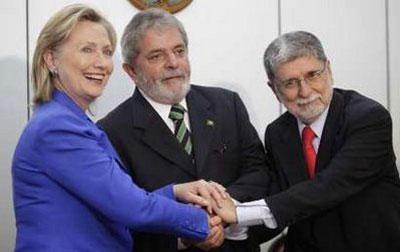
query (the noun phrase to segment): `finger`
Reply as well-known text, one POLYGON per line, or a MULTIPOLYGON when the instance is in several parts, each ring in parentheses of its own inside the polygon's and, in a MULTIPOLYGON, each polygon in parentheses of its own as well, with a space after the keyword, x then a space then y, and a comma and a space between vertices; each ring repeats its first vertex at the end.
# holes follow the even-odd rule
POLYGON ((224 236, 223 229, 219 227, 215 227, 215 228, 213 236, 208 239, 208 243, 214 247, 218 247, 223 242, 224 236))
POLYGON ((214 237, 214 236, 218 235, 219 229, 221 229, 217 226, 212 227, 210 228, 210 232, 206 240, 207 241, 211 241, 214 237))
POLYGON ((220 232, 220 234, 217 240, 217 247, 221 246, 224 241, 225 238, 223 230, 220 232))
POLYGON ((197 188, 197 192, 199 195, 201 197, 208 201, 207 209, 210 214, 212 214, 212 208, 211 203, 214 199, 211 194, 211 193, 216 190, 211 187, 210 187, 208 183, 204 181, 200 181, 197 188))
POLYGON ((213 241, 212 241, 214 245, 214 247, 220 247, 224 240, 224 233, 222 229, 221 230, 217 232, 215 236, 213 237, 213 241))
POLYGON ((223 203, 222 195, 220 194, 218 190, 214 188, 215 187, 211 185, 207 182, 206 181, 206 185, 203 186, 200 191, 205 194, 208 195, 209 198, 206 199, 208 199, 212 198, 216 203, 219 208, 221 208, 223 203))
POLYGON ((218 206, 216 201, 213 198, 211 204, 213 210, 213 214, 215 215, 219 215, 219 217, 222 210, 223 212, 223 206, 222 208, 218 206))
MULTIPOLYGON (((210 188, 210 194, 215 198, 217 197, 222 199, 226 199, 228 195, 225 188, 221 185, 215 182, 210 180, 208 183, 208 184, 210 188)), ((219 203, 221 203, 220 201, 219 203)))
POLYGON ((227 199, 229 195, 228 194, 226 191, 226 188, 218 183, 210 180, 209 183, 219 192, 223 199, 227 199))
POLYGON ((208 200, 211 200, 212 198, 211 193, 215 191, 215 189, 210 186, 206 181, 202 180, 200 180, 198 184, 197 182, 197 190, 196 190, 199 195, 208 200))
POLYGON ((218 192, 211 192, 212 199, 215 201, 216 205, 218 208, 222 208, 224 199, 221 196, 218 192))
POLYGON ((212 241, 214 236, 217 235, 218 230, 215 226, 214 228, 210 228, 210 231, 208 236, 207 236, 206 240, 203 240, 205 241, 199 243, 198 245, 204 250, 209 250, 211 246, 212 241))
POLYGON ((222 222, 222 220, 219 216, 215 215, 216 216, 211 216, 209 221, 211 226, 213 227, 221 224, 222 222))
POLYGON ((191 203, 195 205, 202 206, 200 207, 205 207, 209 208, 211 204, 210 205, 210 201, 198 195, 191 193, 189 195, 188 193, 186 200, 191 203))

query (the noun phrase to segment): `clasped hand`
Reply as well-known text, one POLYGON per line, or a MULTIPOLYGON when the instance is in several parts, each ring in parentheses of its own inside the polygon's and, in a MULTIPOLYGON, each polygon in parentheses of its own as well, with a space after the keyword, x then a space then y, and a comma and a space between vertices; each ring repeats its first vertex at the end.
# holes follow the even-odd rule
POLYGON ((191 203, 197 206, 207 209, 209 216, 209 234, 205 241, 201 242, 196 242, 185 240, 183 240, 184 244, 189 245, 193 245, 205 251, 218 247, 223 243, 224 237, 224 227, 226 224, 237 223, 236 208, 233 201, 224 187, 217 183, 212 181, 208 182, 204 180, 198 180, 198 181, 175 185, 174 190, 175 197, 182 202, 191 203))
POLYGON ((236 209, 235 205, 232 199, 223 186, 217 183, 212 181, 208 182, 204 180, 200 180, 192 182, 174 185, 174 193, 176 198, 181 201, 187 203, 191 203, 200 207, 206 208, 209 214, 215 214, 219 216, 225 224, 237 223, 236 209))

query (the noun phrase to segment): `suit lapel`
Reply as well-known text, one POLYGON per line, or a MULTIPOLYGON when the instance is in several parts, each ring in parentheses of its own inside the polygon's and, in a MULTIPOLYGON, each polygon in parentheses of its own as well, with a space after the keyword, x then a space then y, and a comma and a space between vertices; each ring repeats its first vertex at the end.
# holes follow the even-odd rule
POLYGON ((210 142, 213 137, 214 128, 218 126, 216 121, 215 115, 211 109, 211 105, 207 99, 197 91, 193 87, 187 96, 187 101, 189 113, 191 131, 195 161, 198 173, 202 170, 208 154, 210 150, 210 142))
POLYGON ((342 118, 344 102, 344 98, 338 93, 334 91, 332 100, 329 109, 326 121, 324 127, 319 148, 317 157, 316 172, 320 171, 327 167, 332 155, 333 151, 335 147, 336 140, 336 136, 342 124, 342 118))
MULTIPOLYGON (((282 154, 280 157, 283 171, 288 179, 289 184, 293 185, 299 182, 309 179, 308 176, 302 150, 302 144, 298 128, 297 120, 287 112, 283 115, 284 117, 282 123, 277 127, 280 132, 276 134, 280 136, 279 147, 282 154)), ((328 166, 329 161, 331 160, 331 156, 335 148, 336 138, 337 133, 340 128, 342 118, 344 99, 340 94, 334 91, 327 118, 324 127, 317 155, 316 172, 319 172, 328 166)))
POLYGON ((279 145, 280 143, 279 149, 282 150, 278 153, 282 153, 279 160, 282 165, 282 168, 290 185, 296 184, 300 182, 308 179, 307 171, 303 155, 302 146, 301 140, 296 120, 293 116, 286 112, 282 125, 277 128, 281 131, 277 134, 280 138, 279 145))
POLYGON ((180 146, 174 135, 171 132, 166 124, 158 114, 144 98, 138 90, 135 90, 133 97, 133 128, 142 132, 141 136, 141 140, 152 149, 167 159, 178 165, 183 170, 196 177, 196 172, 190 157, 184 151, 180 146))

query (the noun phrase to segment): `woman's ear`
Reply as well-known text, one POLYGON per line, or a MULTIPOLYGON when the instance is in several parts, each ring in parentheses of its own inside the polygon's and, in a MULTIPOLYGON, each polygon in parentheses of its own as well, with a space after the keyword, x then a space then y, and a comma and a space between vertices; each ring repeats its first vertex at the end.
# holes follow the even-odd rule
POLYGON ((57 72, 56 63, 55 54, 53 50, 48 50, 44 53, 43 58, 50 72, 54 74, 55 73, 57 72))

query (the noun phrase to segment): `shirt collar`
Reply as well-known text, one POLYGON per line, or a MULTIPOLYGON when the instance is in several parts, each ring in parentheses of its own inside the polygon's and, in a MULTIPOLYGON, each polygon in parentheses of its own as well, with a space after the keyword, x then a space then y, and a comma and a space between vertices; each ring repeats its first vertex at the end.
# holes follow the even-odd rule
POLYGON ((80 107, 64 92, 60 90, 56 89, 53 92, 53 100, 58 103, 66 107, 73 112, 73 113, 82 118, 86 118, 86 119, 90 120, 88 116, 86 115, 84 110, 80 107))
MULTIPOLYGON (((309 125, 310 127, 316 135, 316 137, 321 138, 325 122, 328 114, 329 108, 331 106, 327 106, 327 107, 323 112, 314 122, 309 125)), ((303 129, 307 126, 301 121, 297 118, 298 127, 300 135, 301 137, 303 129)))
MULTIPOLYGON (((172 105, 159 103, 153 100, 148 96, 139 88, 138 89, 139 91, 142 95, 156 111, 163 119, 168 119, 171 108, 172 105)), ((186 99, 185 97, 179 104, 184 107, 185 111, 188 111, 186 99)))

